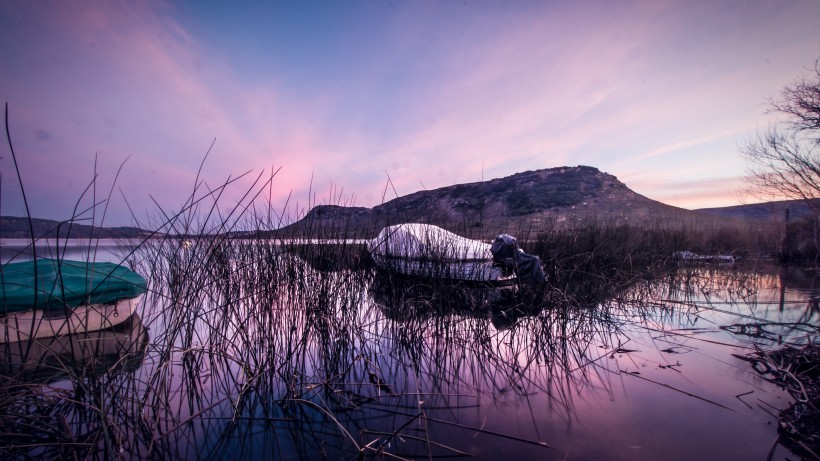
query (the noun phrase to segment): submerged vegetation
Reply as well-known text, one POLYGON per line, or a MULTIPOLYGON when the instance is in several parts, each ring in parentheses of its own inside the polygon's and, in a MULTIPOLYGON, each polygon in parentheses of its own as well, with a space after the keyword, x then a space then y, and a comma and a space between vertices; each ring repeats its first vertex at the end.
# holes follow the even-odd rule
MULTIPOLYGON (((785 435, 785 443, 807 458, 817 458, 820 451, 820 365, 820 344, 810 343, 797 346, 787 345, 774 351, 760 350, 740 358, 749 362, 754 370, 770 381, 775 383, 789 392, 795 402, 779 412, 780 432, 785 435)), ((820 328, 816 325, 802 325, 803 328, 814 334, 820 333, 820 328)), ((761 333, 765 332, 765 325, 757 327, 761 333)))

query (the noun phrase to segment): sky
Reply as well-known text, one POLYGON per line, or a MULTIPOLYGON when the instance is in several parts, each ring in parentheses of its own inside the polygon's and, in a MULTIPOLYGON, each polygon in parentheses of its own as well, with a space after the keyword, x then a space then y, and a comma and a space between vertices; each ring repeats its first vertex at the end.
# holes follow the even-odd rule
POLYGON ((745 164, 739 150, 757 132, 775 121, 765 102, 810 69, 820 54, 820 2, 816 0, 760 1, 753 0, 547 1, 454 1, 248 2, 186 1, 2 1, 0 11, 0 102, 6 103, 16 166, 7 142, 0 146, 0 215, 25 215, 17 170, 33 217, 64 220, 98 202, 108 204, 104 225, 127 225, 182 208, 200 178, 200 194, 239 176, 218 199, 226 210, 242 199, 256 177, 274 178, 258 199, 296 215, 315 202, 372 207, 398 195, 545 168, 588 164, 615 176, 633 190, 655 200, 689 209, 753 202, 744 192, 745 164))

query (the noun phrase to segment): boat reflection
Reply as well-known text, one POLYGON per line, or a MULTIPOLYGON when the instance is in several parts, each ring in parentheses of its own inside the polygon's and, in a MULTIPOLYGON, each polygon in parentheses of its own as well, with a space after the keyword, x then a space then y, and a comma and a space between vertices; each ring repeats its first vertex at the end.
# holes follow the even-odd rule
POLYGON ((369 291, 370 296, 387 318, 395 321, 404 322, 432 317, 453 316, 480 318, 489 318, 496 329, 501 330, 508 328, 524 317, 537 315, 545 306, 543 300, 537 297, 536 293, 526 287, 516 286, 495 287, 475 284, 445 282, 437 283, 431 280, 405 276, 385 271, 377 271, 369 291))
POLYGON ((127 373, 135 371, 142 364, 149 338, 148 332, 137 313, 132 315, 129 319, 113 328, 97 331, 8 343, 0 343, 0 374, 4 379, 12 382, 46 384, 88 373, 100 374, 107 373, 127 373))

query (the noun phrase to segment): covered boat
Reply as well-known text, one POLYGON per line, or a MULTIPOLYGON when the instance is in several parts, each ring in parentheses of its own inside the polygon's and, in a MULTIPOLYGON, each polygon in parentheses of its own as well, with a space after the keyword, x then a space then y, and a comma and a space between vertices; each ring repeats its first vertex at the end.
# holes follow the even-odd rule
POLYGON ((10 263, 0 267, 0 343, 5 343, 106 329, 123 322, 134 312, 146 290, 146 281, 142 276, 121 265, 104 262, 89 262, 47 259, 10 263))
POLYGON ((518 279, 539 283, 544 282, 546 278, 537 257, 524 254, 517 246, 517 242, 512 236, 501 234, 492 245, 484 242, 465 238, 441 228, 430 224, 411 223, 385 227, 377 237, 368 242, 368 250, 379 268, 404 275, 446 280, 486 283, 494 285, 502 285, 514 283, 518 279), (532 272, 521 271, 525 266, 532 272))

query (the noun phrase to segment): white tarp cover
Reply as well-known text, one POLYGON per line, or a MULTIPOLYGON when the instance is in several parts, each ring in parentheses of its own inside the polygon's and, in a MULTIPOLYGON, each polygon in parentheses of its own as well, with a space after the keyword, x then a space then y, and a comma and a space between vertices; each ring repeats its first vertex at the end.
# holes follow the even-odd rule
POLYGON ((371 254, 390 257, 414 259, 431 259, 457 261, 474 260, 485 260, 492 259, 491 245, 480 241, 465 238, 434 225, 417 223, 410 223, 385 227, 377 237, 368 243, 368 248, 371 254))

